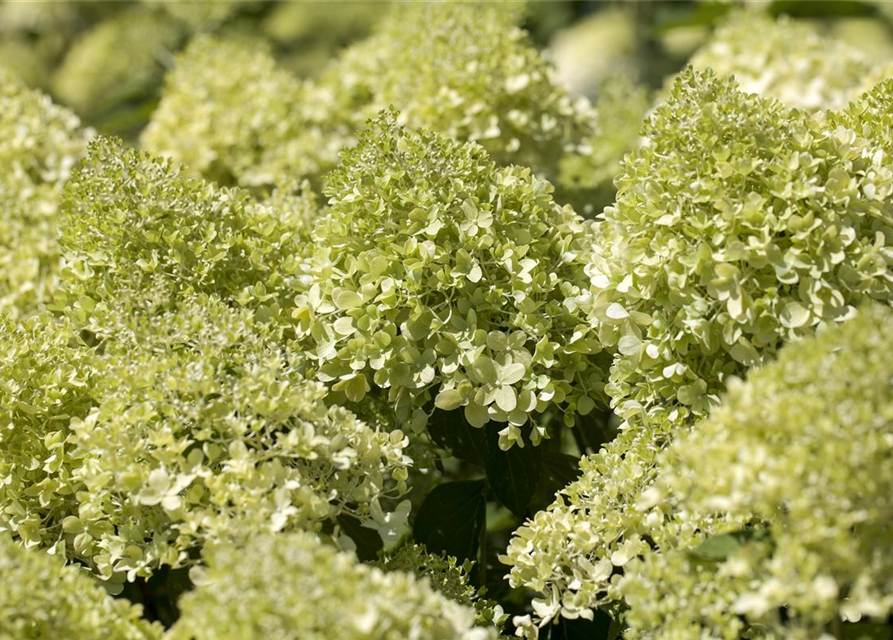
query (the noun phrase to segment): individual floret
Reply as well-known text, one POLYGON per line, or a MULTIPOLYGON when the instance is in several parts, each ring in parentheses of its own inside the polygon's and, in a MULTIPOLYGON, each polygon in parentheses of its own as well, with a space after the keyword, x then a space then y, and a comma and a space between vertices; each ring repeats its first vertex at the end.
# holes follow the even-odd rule
POLYGON ((102 588, 76 567, 63 565, 60 559, 36 550, 26 550, 0 534, 0 609, 0 640, 41 640, 55 638, 101 638, 105 640, 161 640, 163 633, 161 626, 141 620, 141 609, 124 600, 114 599, 102 588))
POLYGON ((811 27, 784 17, 775 20, 763 13, 754 11, 734 12, 726 23, 718 29, 711 40, 692 57, 691 64, 698 70, 711 69, 720 76, 734 76, 743 91, 779 99, 789 106, 812 110, 841 108, 858 95, 865 79, 874 72, 874 62, 860 51, 841 41, 821 35, 811 27))
POLYGON ((474 627, 475 609, 452 601, 435 590, 428 581, 401 571, 385 572, 378 568, 359 564, 353 554, 336 551, 313 536, 300 534, 264 536, 252 540, 245 548, 218 548, 207 558, 208 566, 201 576, 199 588, 181 599, 182 616, 171 632, 171 640, 219 640, 236 637, 245 640, 370 640, 406 638, 421 640, 495 640, 498 635, 495 628, 474 627))
POLYGON ((656 109, 645 128, 646 143, 624 160, 615 206, 605 209, 592 265, 592 317, 603 344, 617 346, 608 392, 623 419, 638 420, 644 413, 675 410, 697 416, 717 401, 726 380, 771 357, 783 343, 809 334, 819 325, 845 319, 863 298, 889 300, 893 294, 893 221, 887 201, 893 192, 893 164, 885 150, 852 128, 782 107, 781 103, 738 91, 734 81, 688 70, 678 79, 668 102, 656 109))
POLYGON ((893 609, 893 544, 889 525, 893 510, 893 362, 889 355, 893 340, 893 311, 879 305, 860 309, 857 317, 838 327, 829 328, 814 338, 783 348, 777 360, 730 387, 722 405, 686 435, 676 440, 664 455, 659 486, 653 499, 691 512, 753 515, 756 529, 710 539, 697 547, 657 556, 630 570, 619 586, 631 608, 628 619, 636 637, 659 639, 680 637, 673 629, 689 628, 689 637, 722 637, 731 621, 771 637, 816 638, 827 632, 839 637, 842 622, 884 622, 893 609), (706 575, 716 575, 709 600, 699 597, 706 575))
POLYGON ((0 311, 14 317, 34 312, 51 299, 60 265, 57 231, 58 215, 57 202, 62 186, 69 177, 76 161, 85 151, 90 132, 80 129, 79 119, 69 111, 53 104, 47 96, 27 88, 9 73, 0 68, 0 311))
MULTIPOLYGON (((574 424, 574 414, 587 414, 602 397, 604 357, 575 301, 588 284, 584 270, 589 242, 582 219, 553 202, 548 185, 520 167, 498 168, 479 145, 452 141, 433 133, 402 128, 392 112, 373 122, 328 181, 329 208, 313 232, 315 247, 294 313, 307 355, 317 363, 321 379, 356 403, 374 386, 386 390, 401 422, 424 428, 431 401, 443 410, 463 408, 468 422, 479 427, 492 420, 509 424, 500 432, 503 448, 522 443, 520 426, 528 422, 529 414, 553 406, 564 412, 567 424, 574 424)), ((531 436, 535 445, 545 434, 538 426, 531 436)))

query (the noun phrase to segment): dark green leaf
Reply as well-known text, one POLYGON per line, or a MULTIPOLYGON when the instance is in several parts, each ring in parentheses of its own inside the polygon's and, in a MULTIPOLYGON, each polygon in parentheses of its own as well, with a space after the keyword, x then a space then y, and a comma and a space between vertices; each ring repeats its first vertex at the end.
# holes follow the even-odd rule
POLYGON ((360 561, 369 561, 376 560, 380 551, 383 547, 383 542, 380 536, 375 530, 362 526, 359 520, 349 515, 342 514, 338 516, 337 520, 342 529, 353 541, 357 545, 356 554, 360 561))
POLYGON ((488 448, 485 429, 471 426, 465 419, 462 410, 446 411, 435 409, 429 420, 428 429, 432 438, 437 445, 451 452, 456 458, 476 465, 482 468, 486 468, 488 448))
POLYGON ((487 425, 488 457, 486 470, 491 489, 498 500, 517 516, 522 517, 526 514, 527 507, 536 490, 540 475, 541 450, 529 442, 528 434, 525 434, 526 446, 522 448, 516 445, 507 451, 501 450, 498 445, 498 426, 487 425))
POLYGON ((579 458, 571 455, 549 451, 544 451, 541 455, 541 471, 540 484, 544 489, 553 495, 580 477, 579 458))
POLYGON ((475 559, 480 542, 481 533, 485 526, 486 512, 486 502, 484 491, 487 483, 483 480, 472 480, 443 483, 434 488, 425 499, 418 511, 413 528, 413 536, 416 541, 425 545, 430 553, 446 552, 460 560, 475 559))
POLYGON ((551 637, 557 640, 608 640, 612 630, 612 617, 605 612, 596 610, 592 621, 582 619, 570 620, 562 618, 553 629, 551 637))

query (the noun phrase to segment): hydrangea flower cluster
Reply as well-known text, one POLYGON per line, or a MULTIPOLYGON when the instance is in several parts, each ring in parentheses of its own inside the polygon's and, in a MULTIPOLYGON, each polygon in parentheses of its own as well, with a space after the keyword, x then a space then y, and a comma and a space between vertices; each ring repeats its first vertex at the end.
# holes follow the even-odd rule
POLYGON ((747 517, 686 512, 652 499, 654 485, 659 475, 661 453, 681 427, 663 415, 650 420, 649 425, 623 431, 597 454, 581 459, 580 478, 559 492, 554 503, 516 530, 505 554, 500 559, 511 567, 509 579, 513 587, 526 587, 538 593, 532 603, 534 615, 516 618, 515 623, 529 640, 536 640, 540 629, 557 617, 593 619, 593 609, 614 607, 624 599, 624 593, 618 590, 618 581, 640 558, 652 556, 655 548, 683 548, 695 545, 705 533, 719 534, 739 529, 749 521, 747 517))
POLYGON ((163 306, 181 295, 197 293, 214 294, 258 310, 266 316, 275 315, 288 294, 289 282, 298 272, 313 205, 311 200, 292 196, 288 189, 264 202, 255 201, 246 191, 223 188, 183 176, 179 168, 143 152, 128 149, 114 140, 102 137, 91 144, 89 154, 63 193, 65 216, 61 241, 67 257, 64 294, 86 322, 95 306, 122 305, 122 299, 133 299, 135 304, 163 306))
POLYGON ((822 36, 811 26, 782 17, 777 20, 758 11, 737 11, 691 59, 690 64, 700 70, 711 69, 720 76, 734 76, 744 91, 778 99, 789 106, 810 110, 843 108, 864 89, 866 78, 877 72, 871 59, 860 51, 839 40, 822 36))
POLYGON ((160 640, 163 634, 160 625, 148 623, 141 619, 140 608, 122 600, 114 599, 100 586, 94 583, 76 567, 63 565, 60 560, 43 553, 24 549, 4 535, 0 535, 0 607, 0 640, 40 640, 48 638, 104 638, 108 640, 160 640))
POLYGON ((670 102, 658 108, 647 125, 648 143, 627 158, 616 207, 606 211, 591 269, 595 296, 592 306, 602 342, 617 348, 608 389, 629 427, 599 453, 581 462, 582 477, 559 494, 554 504, 518 530, 504 560, 512 566, 511 581, 544 594, 534 603, 537 620, 521 621, 534 639, 535 628, 559 614, 572 619, 625 597, 617 590, 618 568, 657 547, 688 548, 702 536, 739 530, 748 519, 731 511, 701 513, 654 500, 654 484, 660 473, 660 451, 717 402, 726 382, 773 357, 782 344, 811 335, 816 328, 846 320, 866 297, 889 302, 893 275, 891 219, 885 204, 893 177, 884 145, 874 141, 885 130, 871 123, 886 89, 880 88, 845 114, 809 116, 736 90, 734 82, 688 70, 678 81, 670 102))
POLYGON ((338 61, 324 72, 319 83, 352 98, 352 110, 362 119, 392 105, 400 110, 403 123, 430 129, 455 139, 479 142, 499 165, 517 164, 532 168, 538 176, 556 181, 560 159, 589 132, 593 125, 591 108, 585 100, 574 100, 554 81, 552 67, 529 42, 526 33, 517 26, 522 17, 523 3, 398 3, 372 37, 348 49, 338 61))
POLYGON ((477 612, 476 624, 487 627, 494 626, 501 627, 507 617, 501 606, 485 597, 485 590, 476 588, 471 584, 469 573, 474 563, 467 560, 460 565, 454 557, 439 554, 429 553, 423 545, 408 543, 401 546, 395 551, 384 555, 376 565, 386 572, 399 571, 409 573, 428 580, 431 587, 451 600, 465 606, 474 607, 477 612))
MULTIPOLYGON (((572 425, 576 413, 586 415, 602 397, 604 355, 575 299, 585 293, 589 282, 584 272, 589 244, 582 219, 553 202, 549 186, 522 167, 498 168, 479 144, 454 142, 437 134, 401 127, 392 112, 375 120, 328 180, 329 207, 313 231, 314 247, 304 293, 298 297, 294 314, 307 356, 316 361, 321 379, 356 403, 374 386, 386 390, 400 422, 423 429, 430 401, 443 410, 462 408, 469 423, 479 427, 492 420, 508 424, 500 433, 503 448, 522 443, 520 428, 533 413, 555 405, 572 425)), ((538 426, 530 436, 535 445, 546 433, 538 426)))
POLYGON ((198 588, 182 598, 182 617, 171 631, 170 640, 219 640, 236 637, 246 640, 375 640, 385 638, 412 638, 420 640, 496 640, 496 628, 474 627, 475 609, 455 602, 440 594, 429 582, 402 571, 385 572, 376 567, 357 564, 354 555, 339 552, 307 534, 296 533, 277 536, 260 536, 243 548, 218 548, 210 554, 198 588))
POLYGON ((893 609, 893 537, 888 527, 893 513, 893 471, 888 463, 893 452, 893 361, 889 357, 893 327, 893 311, 879 305, 860 309, 857 318, 781 350, 777 360, 730 387, 721 407, 670 446, 662 459, 658 493, 677 508, 699 513, 752 514, 758 526, 750 534, 711 539, 694 549, 654 555, 628 572, 619 585, 629 605, 629 638, 727 637, 736 630, 758 630, 763 637, 816 638, 825 633, 839 634, 842 623, 884 621, 893 609))
POLYGON ((357 132, 378 112, 392 105, 401 111, 401 121, 458 139, 478 142, 488 150, 499 165, 516 164, 532 167, 537 174, 557 181, 560 177, 559 163, 566 153, 577 148, 596 126, 591 106, 584 100, 574 100, 552 81, 550 65, 528 41, 525 33, 516 26, 521 14, 520 4, 397 3, 369 38, 349 48, 314 81, 301 82, 277 66, 270 54, 241 47, 205 38, 186 49, 166 83, 162 101, 142 139, 146 149, 186 163, 192 171, 217 179, 255 186, 272 184, 286 176, 314 177, 336 166, 339 152, 355 143, 357 132))
POLYGON ((860 135, 858 126, 846 127, 820 114, 813 117, 772 100, 742 93, 733 81, 688 69, 678 79, 668 102, 657 108, 645 127, 647 143, 627 157, 618 178, 617 204, 605 210, 589 272, 592 280, 592 319, 602 343, 618 349, 607 390, 620 417, 635 421, 645 412, 677 410, 683 414, 702 415, 717 401, 725 380, 771 357, 782 343, 806 335, 821 324, 846 318, 863 298, 889 300, 893 294, 893 225, 886 202, 893 190, 893 164, 883 147, 860 135))
POLYGON ((0 311, 13 317, 29 314, 51 299, 51 292, 58 275, 60 259, 57 237, 58 212, 57 201, 62 186, 68 178, 77 159, 84 153, 91 131, 81 129, 79 119, 69 111, 53 104, 47 96, 27 88, 7 71, 0 69, 0 212, 0 311))
POLYGON ((247 47, 241 42, 200 35, 179 55, 174 70, 166 77, 162 100, 142 136, 144 148, 184 164, 191 173, 204 176, 224 184, 236 183, 247 186, 273 185, 286 177, 316 175, 333 166, 352 128, 337 127, 337 107, 332 96, 300 81, 278 65, 266 50, 247 47), (320 122, 324 114, 328 122, 320 122))

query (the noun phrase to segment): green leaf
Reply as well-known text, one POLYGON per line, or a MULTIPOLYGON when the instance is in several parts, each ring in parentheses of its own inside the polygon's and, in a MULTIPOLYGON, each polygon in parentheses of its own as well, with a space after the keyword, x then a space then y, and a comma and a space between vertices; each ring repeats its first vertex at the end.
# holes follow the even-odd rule
MULTIPOLYGON (((498 500, 517 516, 522 517, 526 514, 527 507, 536 490, 540 475, 541 450, 537 447, 531 446, 521 447, 515 446, 505 452, 498 446, 498 434, 499 426, 491 424, 487 428, 488 457, 486 471, 491 488, 498 500)), ((525 441, 529 437, 525 433, 525 441)))
POLYGON ((341 514, 336 520, 346 534, 352 539, 356 546, 356 554, 359 560, 364 562, 376 560, 381 549, 383 549, 383 542, 380 536, 376 530, 363 526, 359 520, 346 514, 341 514))
POLYGON ((448 482, 435 487, 427 496, 418 511, 413 528, 413 537, 417 542, 425 545, 428 551, 436 553, 443 552, 456 557, 459 561, 476 558, 482 532, 485 526, 486 515, 485 480, 475 480, 448 482))
POLYGON ((435 444, 449 451, 458 459, 477 465, 483 469, 487 466, 488 451, 486 430, 469 425, 460 411, 449 411, 435 410, 430 417, 428 424, 428 430, 435 444))
POLYGON ((696 559, 711 562, 721 562, 725 560, 740 548, 742 543, 734 534, 723 534, 709 537, 705 540, 697 547, 688 553, 696 559))

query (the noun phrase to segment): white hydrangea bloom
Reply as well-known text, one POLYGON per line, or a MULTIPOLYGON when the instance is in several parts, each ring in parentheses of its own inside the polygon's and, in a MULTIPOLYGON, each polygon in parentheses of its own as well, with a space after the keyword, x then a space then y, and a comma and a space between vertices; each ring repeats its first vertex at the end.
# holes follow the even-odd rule
POLYGON ((208 568, 202 571, 199 588, 181 599, 182 617, 171 631, 171 640, 221 640, 232 638, 243 640, 371 640, 412 638, 418 640, 496 640, 498 633, 495 627, 474 627, 476 612, 472 607, 458 604, 435 590, 429 581, 401 571, 386 572, 376 567, 358 564, 353 554, 336 551, 312 535, 298 533, 255 538, 243 549, 230 547, 217 549, 207 557, 208 568))

